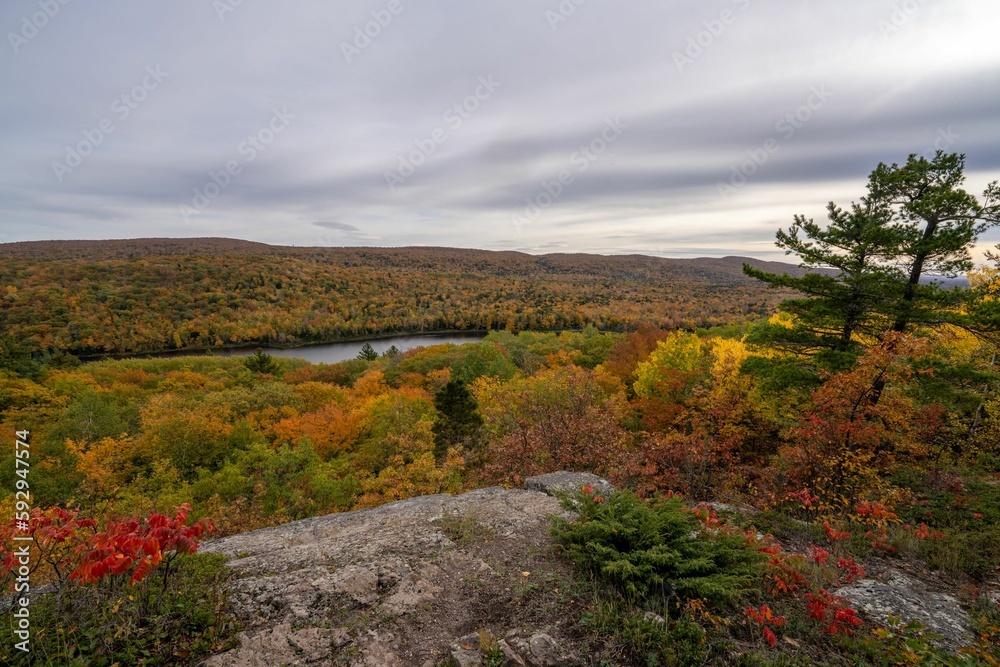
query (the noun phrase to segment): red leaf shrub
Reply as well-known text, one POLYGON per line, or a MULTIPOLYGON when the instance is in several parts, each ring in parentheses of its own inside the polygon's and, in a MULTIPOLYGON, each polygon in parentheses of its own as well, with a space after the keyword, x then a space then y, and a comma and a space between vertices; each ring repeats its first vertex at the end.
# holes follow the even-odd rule
POLYGON ((60 583, 71 581, 83 584, 94 583, 106 577, 130 573, 129 581, 134 585, 144 580, 156 566, 180 554, 192 554, 197 551, 199 537, 212 530, 211 523, 204 519, 189 525, 188 514, 191 508, 186 504, 176 508, 173 517, 153 512, 144 520, 133 517, 107 523, 102 531, 97 532, 97 523, 91 518, 80 519, 77 511, 55 507, 44 510, 34 509, 26 527, 13 521, 0 529, 0 562, 6 579, 19 565, 18 555, 10 545, 23 543, 12 539, 16 536, 30 538, 32 554, 29 560, 33 572, 44 566, 40 581, 56 580, 60 583))

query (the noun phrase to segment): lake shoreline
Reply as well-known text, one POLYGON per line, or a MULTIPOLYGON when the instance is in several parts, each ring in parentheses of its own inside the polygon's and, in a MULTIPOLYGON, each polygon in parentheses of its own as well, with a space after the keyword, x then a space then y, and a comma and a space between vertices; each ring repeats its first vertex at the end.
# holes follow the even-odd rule
POLYGON ((210 356, 216 354, 231 356, 235 352, 252 352, 259 348, 284 351, 313 349, 324 346, 373 342, 380 342, 418 337, 441 338, 464 336, 484 338, 492 331, 503 331, 503 329, 494 329, 490 330, 455 330, 399 333, 332 340, 323 342, 315 342, 299 345, 285 345, 274 343, 254 343, 231 345, 216 347, 199 347, 136 352, 110 353, 91 355, 75 355, 83 364, 106 360, 123 360, 137 358, 143 359, 154 358, 166 358, 178 356, 210 356))

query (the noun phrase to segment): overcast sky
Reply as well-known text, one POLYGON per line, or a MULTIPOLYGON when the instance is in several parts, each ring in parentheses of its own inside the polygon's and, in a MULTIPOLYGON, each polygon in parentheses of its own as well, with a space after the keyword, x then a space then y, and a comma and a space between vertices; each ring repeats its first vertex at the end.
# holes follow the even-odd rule
POLYGON ((692 2, 637 0, 217 0, 2 0, 0 21, 5 37, 0 58, 0 240, 223 236, 287 245, 435 245, 547 252, 636 253, 680 257, 738 254, 777 259, 773 233, 799 213, 823 219, 825 202, 858 199, 872 167, 938 148, 967 154, 968 186, 977 193, 1000 175, 1000 4, 993 0, 715 0, 692 2))

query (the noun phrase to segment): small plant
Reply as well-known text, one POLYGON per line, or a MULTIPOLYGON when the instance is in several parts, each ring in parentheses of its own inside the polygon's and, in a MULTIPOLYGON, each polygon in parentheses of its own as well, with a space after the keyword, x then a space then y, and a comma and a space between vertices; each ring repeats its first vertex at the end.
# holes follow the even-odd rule
POLYGON ((648 502, 642 501, 630 492, 622 491, 605 498, 581 492, 573 499, 567 499, 567 507, 575 502, 581 514, 577 521, 556 520, 553 531, 565 554, 579 566, 608 583, 625 598, 658 610, 672 597, 675 606, 683 600, 700 598, 717 603, 733 602, 754 590, 762 579, 765 557, 742 531, 726 526, 706 527, 696 514, 685 509, 678 498, 648 502))
POLYGON ((597 634, 613 637, 619 648, 629 660, 628 665, 706 665, 709 650, 706 631, 682 609, 674 619, 657 618, 650 614, 636 613, 636 609, 620 599, 606 598, 597 600, 591 611, 581 617, 581 625, 597 634))
POLYGON ((493 535, 492 531, 477 520, 474 516, 462 515, 452 513, 443 516, 435 522, 448 537, 460 548, 466 548, 475 543, 489 540, 493 535))
POLYGON ((531 572, 522 572, 513 584, 515 589, 514 593, 517 598, 523 599, 528 598, 540 589, 540 583, 530 581, 531 572))
POLYGON ((775 614, 768 605, 762 605, 758 608, 748 607, 744 610, 744 615, 751 621, 761 627, 761 631, 765 640, 771 648, 775 648, 777 641, 776 636, 772 628, 779 628, 785 626, 787 623, 786 619, 782 616, 775 614))
POLYGON ((817 593, 806 593, 807 607, 810 617, 824 625, 824 630, 827 634, 834 635, 842 634, 849 636, 853 634, 855 628, 861 626, 863 622, 854 609, 847 606, 842 598, 830 594, 821 588, 817 593))
POLYGON ((480 650, 482 655, 484 667, 503 667, 506 661, 506 657, 493 634, 488 631, 482 631, 479 633, 480 643, 480 650))
POLYGON ((935 644, 942 636, 928 631, 918 622, 903 623, 899 617, 890 615, 887 627, 875 629, 873 634, 880 642, 889 664, 905 666, 912 665, 938 665, 942 667, 965 667, 975 665, 1000 665, 996 657, 996 645, 981 637, 977 645, 963 647, 955 653, 951 653, 935 644))

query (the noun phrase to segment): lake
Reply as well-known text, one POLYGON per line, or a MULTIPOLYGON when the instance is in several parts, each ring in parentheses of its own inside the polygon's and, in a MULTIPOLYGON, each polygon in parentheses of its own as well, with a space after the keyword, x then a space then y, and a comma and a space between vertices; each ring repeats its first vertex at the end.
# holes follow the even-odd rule
MULTIPOLYGON (((380 355, 392 346, 402 351, 420 347, 450 343, 459 344, 483 341, 486 333, 461 333, 459 334, 427 334, 390 337, 366 341, 362 340, 358 341, 313 345, 294 348, 279 348, 263 347, 264 352, 276 356, 288 357, 304 359, 312 363, 334 363, 356 358, 367 341, 380 355)), ((214 350, 215 354, 221 356, 246 356, 254 353, 256 348, 232 350, 214 350)))

